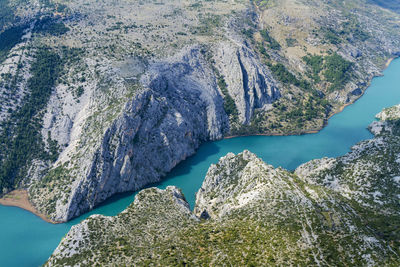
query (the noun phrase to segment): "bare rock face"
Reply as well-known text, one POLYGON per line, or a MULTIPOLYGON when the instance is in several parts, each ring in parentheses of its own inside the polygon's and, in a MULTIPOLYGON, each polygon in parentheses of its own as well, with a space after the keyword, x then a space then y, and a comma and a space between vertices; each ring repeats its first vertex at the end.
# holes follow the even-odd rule
POLYGON ((400 119, 400 105, 397 105, 392 107, 383 109, 381 112, 376 115, 376 118, 380 120, 379 121, 375 121, 368 126, 369 130, 375 135, 382 135, 387 133, 394 134, 398 134, 399 130, 398 120, 400 119))
POLYGON ((239 112, 239 119, 241 124, 248 124, 254 113, 254 109, 260 109, 265 108, 267 104, 271 104, 275 100, 279 98, 280 94, 275 81, 270 72, 258 59, 254 51, 250 50, 245 44, 229 42, 222 42, 216 49, 214 58, 216 62, 216 66, 225 79, 229 94, 234 100, 239 112))
POLYGON ((380 119, 382 121, 395 121, 400 119, 400 105, 398 105, 388 108, 386 108, 381 112, 376 115, 376 118, 380 119))
POLYGON ((261 179, 264 178, 264 173, 270 173, 275 174, 274 168, 264 163, 254 154, 246 150, 238 155, 230 153, 220 159, 218 163, 210 167, 203 183, 196 195, 196 203, 194 213, 201 218, 211 218, 215 219, 220 218, 229 213, 233 210, 258 199, 261 197, 259 188, 258 177, 262 173, 261 179))
POLYGON ((74 191, 66 219, 77 216, 116 193, 141 189, 147 184, 156 182, 181 161, 193 154, 202 141, 220 139, 228 127, 227 117, 223 108, 223 100, 219 93, 212 73, 205 63, 198 49, 193 48, 178 59, 153 64, 146 76, 141 79, 145 89, 126 104, 122 115, 116 119, 105 133, 100 147, 94 155, 89 173, 82 179, 74 191))

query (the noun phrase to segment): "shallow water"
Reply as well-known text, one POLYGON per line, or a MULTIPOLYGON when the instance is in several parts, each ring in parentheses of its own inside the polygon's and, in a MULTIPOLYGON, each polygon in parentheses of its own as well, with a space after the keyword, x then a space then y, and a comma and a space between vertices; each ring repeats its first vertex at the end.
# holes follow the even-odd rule
MULTIPOLYGON (((163 189, 170 184, 181 188, 192 208, 195 198, 195 193, 200 187, 209 166, 217 162, 219 158, 230 152, 238 153, 246 149, 255 153, 265 161, 276 167, 280 166, 292 170, 299 165, 312 159, 324 157, 335 157, 343 155, 349 151, 351 146, 362 140, 373 137, 366 128, 374 120, 374 116, 384 108, 400 103, 400 59, 393 61, 389 68, 384 72, 385 76, 374 78, 366 93, 355 103, 345 108, 343 112, 337 114, 330 119, 328 125, 320 133, 297 136, 259 136, 241 137, 206 143, 201 146, 196 154, 177 166, 162 182, 154 185, 163 189)), ((52 225, 43 221, 31 213, 18 208, 0 206, 0 266, 37 266, 43 264, 73 224, 77 223, 92 214, 116 215, 127 207, 134 200, 134 194, 130 193, 122 196, 115 197, 93 211, 65 224, 52 225)))

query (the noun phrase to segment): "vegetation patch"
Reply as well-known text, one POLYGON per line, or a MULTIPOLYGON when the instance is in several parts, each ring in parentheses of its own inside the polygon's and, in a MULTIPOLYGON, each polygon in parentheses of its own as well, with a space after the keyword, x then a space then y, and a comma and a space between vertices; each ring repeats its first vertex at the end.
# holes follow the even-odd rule
POLYGON ((10 50, 16 45, 21 42, 24 31, 27 27, 26 25, 23 25, 19 26, 13 27, 4 31, 0 34, 0 63, 5 60, 10 50))
POLYGON ((274 2, 273 0, 253 0, 254 5, 258 7, 260 10, 264 10, 273 6, 274 2))
POLYGON ((227 85, 223 76, 219 74, 218 75, 217 80, 218 86, 223 94, 224 98, 224 109, 227 114, 231 119, 233 121, 237 121, 238 119, 239 112, 238 111, 235 102, 231 96, 230 96, 228 91, 227 89, 227 85))
POLYGON ((34 32, 39 33, 47 34, 55 36, 59 36, 64 34, 69 31, 69 28, 65 26, 63 22, 60 22, 55 19, 51 17, 46 17, 37 22, 35 26, 35 28, 34 32))
POLYGON ((274 50, 280 50, 281 48, 280 44, 273 38, 270 36, 267 30, 264 29, 260 31, 261 36, 262 36, 264 41, 268 43, 269 48, 273 49, 274 50))
POLYGON ((320 79, 319 75, 323 68, 323 60, 324 60, 323 56, 317 55, 309 55, 302 58, 311 69, 311 77, 317 84, 320 80, 320 79))
POLYGON ((296 76, 286 69, 286 68, 283 64, 279 63, 278 63, 274 65, 270 65, 270 69, 273 73, 276 78, 283 83, 287 84, 291 84, 295 86, 299 87, 305 90, 310 90, 311 86, 307 81, 303 79, 299 80, 296 76))
POLYGON ((309 95, 305 100, 299 103, 297 108, 285 114, 287 120, 295 120, 300 128, 305 121, 310 121, 319 117, 325 117, 328 110, 330 106, 329 102, 325 99, 321 98, 316 91, 309 95))
POLYGON ((350 71, 353 65, 354 64, 346 60, 342 57, 336 53, 335 54, 325 57, 325 67, 324 76, 327 81, 331 83, 330 91, 339 89, 345 84, 347 83, 350 78, 350 71))
POLYGON ((28 93, 23 101, 24 105, 18 110, 12 114, 9 120, 2 125, 2 130, 0 134, 0 191, 4 188, 13 188, 24 176, 31 161, 35 158, 40 158, 46 160, 50 160, 56 158, 51 154, 55 152, 55 149, 48 153, 44 148, 44 143, 42 139, 40 122, 43 114, 42 111, 46 106, 56 82, 61 69, 61 59, 58 54, 46 47, 43 47, 38 49, 30 70, 32 75, 27 84, 28 93))
POLYGON ((214 33, 214 29, 217 28, 221 27, 222 23, 221 16, 209 13, 200 17, 200 25, 196 27, 192 28, 191 32, 192 34, 205 35, 211 35, 214 33))
POLYGON ((348 82, 351 77, 351 74, 353 63, 346 60, 343 57, 336 53, 327 56, 313 55, 308 55, 303 57, 303 61, 309 66, 310 70, 309 76, 312 78, 315 83, 321 82, 321 73, 324 81, 328 82, 330 84, 329 91, 332 91, 340 89, 348 82))

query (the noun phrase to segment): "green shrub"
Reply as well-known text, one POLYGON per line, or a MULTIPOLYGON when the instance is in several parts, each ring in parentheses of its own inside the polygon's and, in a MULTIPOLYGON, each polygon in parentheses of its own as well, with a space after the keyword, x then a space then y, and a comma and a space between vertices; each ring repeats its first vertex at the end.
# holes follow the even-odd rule
POLYGON ((327 81, 331 83, 330 90, 334 90, 338 89, 346 83, 351 78, 350 73, 353 63, 346 60, 341 56, 336 53, 335 54, 325 57, 325 67, 324 76, 327 81))
POLYGON ((309 55, 302 58, 311 69, 312 73, 312 77, 316 83, 320 81, 319 73, 322 71, 323 67, 324 56, 314 55, 309 55))
POLYGON ((286 69, 286 68, 283 64, 279 63, 276 64, 271 66, 270 67, 270 68, 276 78, 283 83, 290 84, 294 85, 301 88, 305 90, 310 90, 311 86, 307 81, 303 80, 298 80, 296 76, 286 69))
POLYGON ((37 22, 35 26, 34 32, 39 33, 49 34, 55 36, 59 36, 69 31, 69 28, 64 25, 64 23, 58 21, 50 17, 45 17, 37 22))
POLYGON ((281 46, 280 45, 275 39, 270 36, 267 30, 264 29, 260 31, 261 36, 263 37, 264 41, 268 43, 269 47, 274 50, 280 50, 281 46))
POLYGON ((55 143, 50 143, 51 152, 49 153, 44 150, 44 144, 42 139, 40 119, 43 113, 41 112, 46 106, 59 75, 61 68, 61 60, 58 54, 47 48, 39 48, 30 69, 32 77, 28 81, 27 85, 28 93, 24 98, 22 102, 23 106, 11 114, 9 121, 5 122, 0 133, 0 190, 5 187, 11 188, 23 178, 26 172, 26 169, 32 159, 37 158, 41 158, 47 160, 54 160, 55 156, 50 153, 55 153, 57 149, 55 143))
POLYGON ((21 39, 24 34, 24 30, 28 27, 25 25, 21 25, 23 26, 17 26, 6 30, 0 34, 0 63, 5 60, 10 50, 16 45, 21 42, 21 39))
POLYGON ((224 109, 228 116, 233 116, 231 117, 235 120, 237 120, 238 113, 239 114, 235 103, 233 99, 229 94, 228 92, 226 83, 224 77, 221 75, 219 75, 217 79, 217 83, 224 96, 224 109))

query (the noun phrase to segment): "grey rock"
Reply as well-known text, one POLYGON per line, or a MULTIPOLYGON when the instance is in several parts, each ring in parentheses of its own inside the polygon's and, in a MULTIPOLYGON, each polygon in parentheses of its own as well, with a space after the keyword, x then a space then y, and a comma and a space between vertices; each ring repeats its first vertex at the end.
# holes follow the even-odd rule
POLYGON ((254 113, 254 109, 263 108, 277 99, 281 96, 275 81, 270 72, 265 66, 261 64, 254 52, 250 50, 246 45, 225 42, 220 44, 216 49, 214 58, 216 62, 216 66, 225 79, 230 96, 234 99, 239 112, 239 118, 241 123, 248 124, 254 113))

